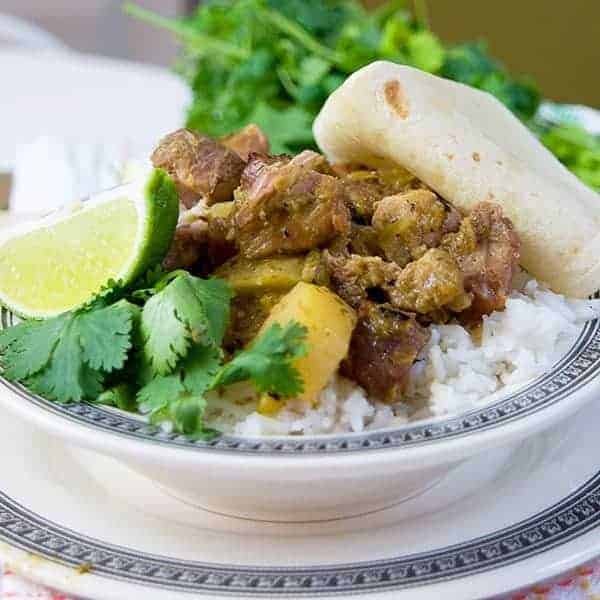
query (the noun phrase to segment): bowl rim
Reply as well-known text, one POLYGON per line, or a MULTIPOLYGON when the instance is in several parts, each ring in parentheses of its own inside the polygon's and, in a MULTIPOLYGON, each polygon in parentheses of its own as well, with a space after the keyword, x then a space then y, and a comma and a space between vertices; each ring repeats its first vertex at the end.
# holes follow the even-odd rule
MULTIPOLYGON (((246 437, 224 434, 211 441, 195 441, 175 433, 169 433, 136 417, 88 402, 60 404, 31 393, 21 385, 0 377, 0 390, 9 393, 0 394, 0 402, 62 436, 74 435, 84 445, 98 446, 101 442, 94 443, 90 430, 112 445, 134 444, 130 449, 138 454, 172 451, 197 457, 217 454, 222 455, 268 458, 287 457, 334 457, 365 455, 400 450, 414 455, 417 450, 422 458, 442 447, 466 448, 475 438, 485 437, 489 442, 505 438, 509 433, 550 422, 563 413, 572 412, 600 389, 600 318, 586 323, 572 347, 551 369, 529 383, 489 404, 458 414, 432 420, 418 421, 389 428, 364 432, 314 435, 246 437)), ((2 309, 0 316, 0 329, 8 326, 13 319, 8 310, 2 309)))

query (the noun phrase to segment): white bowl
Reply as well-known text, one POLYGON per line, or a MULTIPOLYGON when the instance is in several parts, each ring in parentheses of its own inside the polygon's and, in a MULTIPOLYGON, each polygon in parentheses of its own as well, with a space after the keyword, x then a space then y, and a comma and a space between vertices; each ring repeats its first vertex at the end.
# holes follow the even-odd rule
MULTIPOLYGON (((134 416, 97 405, 85 403, 58 404, 34 395, 19 385, 0 379, 0 404, 55 435, 74 448, 84 448, 111 457, 152 480, 177 499, 215 512, 246 518, 279 521, 309 521, 349 517, 389 507, 430 488, 443 477, 451 477, 454 469, 469 459, 475 465, 472 485, 456 490, 452 497, 442 495, 422 510, 432 510, 467 493, 494 475, 514 446, 568 417, 600 392, 600 321, 587 323, 574 346, 550 371, 519 390, 484 407, 440 420, 413 423, 399 427, 360 434, 312 436, 245 438, 224 435, 210 442, 195 442, 153 426, 134 416)), ((2 327, 9 324, 10 314, 3 312, 2 327)), ((118 481, 106 482, 107 487, 118 486, 118 481)))

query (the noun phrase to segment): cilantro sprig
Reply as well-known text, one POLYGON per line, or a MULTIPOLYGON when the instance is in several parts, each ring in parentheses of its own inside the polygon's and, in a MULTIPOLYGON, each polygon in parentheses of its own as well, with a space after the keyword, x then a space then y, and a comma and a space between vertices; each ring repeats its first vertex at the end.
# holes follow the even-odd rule
POLYGON ((231 290, 225 281, 217 279, 203 280, 182 271, 175 279, 148 300, 143 308, 141 320, 141 332, 144 339, 144 349, 145 357, 156 373, 163 375, 172 372, 179 359, 185 357, 192 344, 199 343, 212 347, 220 347, 229 319, 230 303, 232 296, 231 290))
POLYGON ((22 383, 32 391, 49 399, 65 403, 86 400, 146 414, 153 423, 170 423, 174 430, 194 438, 208 438, 216 435, 204 423, 208 392, 245 380, 251 381, 258 392, 268 392, 281 397, 295 396, 303 390, 303 383, 293 361, 306 353, 306 328, 295 322, 270 327, 249 347, 227 362, 221 345, 230 319, 230 304, 233 294, 228 284, 220 279, 201 279, 183 271, 164 274, 155 271, 150 273, 132 289, 125 290, 114 281, 83 307, 44 321, 25 321, 0 332, 0 371, 5 378, 22 383))
POLYGON ((356 0, 206 0, 188 18, 168 19, 129 2, 124 5, 127 13, 152 25, 172 32, 180 41, 182 49, 177 69, 189 84, 193 98, 187 117, 187 126, 215 137, 226 135, 251 122, 258 124, 270 138, 274 153, 298 151, 314 145, 311 124, 327 97, 354 71, 376 60, 387 60, 408 65, 481 88, 495 95, 524 120, 532 119, 539 105, 539 93, 528 81, 511 77, 501 64, 490 57, 483 45, 470 43, 447 47, 428 26, 425 2, 416 1, 416 11, 409 10, 406 0, 390 0, 374 11, 367 10, 356 0))
POLYGON ((600 136, 591 134, 577 124, 563 124, 553 125, 541 124, 541 140, 546 146, 561 162, 590 187, 600 192, 600 136))
POLYGON ((298 372, 293 366, 293 362, 307 353, 307 346, 303 343, 307 332, 305 327, 296 322, 292 322, 283 327, 279 324, 275 323, 247 349, 239 353, 219 371, 212 383, 213 388, 224 387, 241 381, 252 380, 258 392, 276 392, 279 396, 288 397, 301 393, 304 388, 298 372))
POLYGON ((135 321, 139 313, 139 308, 125 300, 121 300, 111 305, 91 307, 73 311, 45 321, 26 321, 6 330, 0 332, 0 346, 2 373, 7 379, 21 381, 34 392, 60 402, 80 401, 97 397, 103 391, 103 384, 109 374, 123 368, 132 345, 131 336, 135 321))
POLYGON ((456 45, 445 44, 429 27, 426 0, 389 0, 370 12, 356 0, 206 0, 188 18, 168 19, 128 2, 124 5, 127 13, 154 26, 170 31, 179 39, 182 47, 177 69, 192 90, 192 101, 187 114, 187 126, 214 137, 226 135, 250 123, 257 123, 270 138, 273 153, 295 152, 315 145, 310 126, 327 97, 354 71, 376 60, 387 60, 408 65, 487 91, 499 99, 539 136, 543 134, 543 142, 566 166, 591 187, 600 190, 599 138, 582 130, 575 134, 558 126, 540 129, 538 114, 541 98, 539 91, 529 79, 515 77, 478 42, 467 42, 456 45))

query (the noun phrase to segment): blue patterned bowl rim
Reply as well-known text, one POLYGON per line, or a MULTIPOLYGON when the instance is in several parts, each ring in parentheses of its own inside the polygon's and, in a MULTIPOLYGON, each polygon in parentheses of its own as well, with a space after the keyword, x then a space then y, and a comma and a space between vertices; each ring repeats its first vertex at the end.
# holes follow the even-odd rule
MULTIPOLYGON (((247 438, 224 434, 211 441, 195 441, 152 425, 137 417, 99 405, 86 402, 60 404, 31 393, 24 387, 0 377, 0 385, 18 395, 23 401, 75 423, 133 440, 202 452, 218 451, 223 452, 268 455, 297 455, 349 453, 427 445, 501 427, 539 412, 564 400, 595 378, 600 368, 600 319, 586 323, 573 346, 552 369, 520 389, 492 403, 455 416, 435 420, 411 423, 392 428, 360 433, 336 434, 316 436, 298 436, 247 438)), ((0 329, 10 326, 13 316, 3 308, 0 317, 0 329)))

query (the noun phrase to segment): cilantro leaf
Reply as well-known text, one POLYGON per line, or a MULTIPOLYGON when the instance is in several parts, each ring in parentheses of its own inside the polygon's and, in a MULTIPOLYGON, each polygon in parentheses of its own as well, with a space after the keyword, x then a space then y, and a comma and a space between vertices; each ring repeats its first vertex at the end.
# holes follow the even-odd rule
POLYGON ((201 396, 182 395, 169 404, 158 410, 154 411, 150 416, 150 422, 156 425, 164 423, 170 424, 175 432, 184 434, 188 439, 197 440, 210 440, 219 435, 219 432, 209 428, 204 425, 203 418, 206 407, 206 400, 201 396))
POLYGON ((0 332, 0 348, 3 352, 3 362, 4 370, 3 374, 7 379, 16 380, 23 380, 35 374, 48 364, 58 339, 66 325, 68 318, 65 314, 56 318, 45 321, 26 321, 0 332))
POLYGON ((83 359, 93 369, 109 372, 122 368, 128 353, 132 345, 131 340, 132 323, 138 312, 138 308, 124 300, 114 304, 95 311, 85 312, 78 316, 79 335, 83 353, 83 359))
POLYGON ((443 67, 445 60, 445 51, 438 38, 428 31, 424 30, 415 33, 408 39, 407 44, 408 57, 411 63, 418 68, 431 73, 436 73, 443 67))
POLYGON ((600 136, 596 136, 588 132, 575 123, 563 123, 551 126, 547 126, 542 129, 541 141, 556 155, 558 159, 576 174, 585 183, 593 189, 600 191, 600 136))
POLYGON ((0 353, 6 353, 12 344, 16 342, 21 336, 23 331, 27 328, 28 322, 23 322, 12 326, 5 329, 0 330, 0 353))
POLYGON ((299 106, 293 106, 289 108, 274 107, 264 102, 257 103, 253 112, 248 118, 249 122, 255 123, 265 131, 269 133, 269 138, 272 152, 276 154, 288 152, 308 146, 314 145, 312 134, 312 125, 313 115, 299 106))
POLYGON ((203 309, 207 321, 206 342, 216 347, 220 347, 229 322, 230 314, 230 303, 233 296, 233 292, 229 284, 224 280, 215 278, 206 280, 190 276, 188 276, 186 281, 193 287, 196 297, 203 309))
POLYGON ((272 8, 278 10, 287 17, 295 20, 309 32, 316 35, 327 35, 335 31, 341 20, 344 19, 349 8, 346 3, 335 2, 319 0, 268 0, 268 5, 272 8))
POLYGON ((218 279, 204 280, 185 273, 173 280, 163 289, 148 300, 142 311, 141 324, 141 332, 144 339, 144 358, 157 375, 165 375, 173 371, 178 361, 185 356, 192 342, 199 342, 216 347, 220 346, 229 319, 230 303, 232 292, 228 284, 218 279))
POLYGON ((187 324, 179 318, 176 311, 177 303, 177 297, 172 288, 169 286, 148 300, 143 309, 141 320, 141 332, 144 339, 144 356, 148 365, 158 374, 167 374, 173 369, 179 358, 185 354, 188 348, 190 335, 187 324))
POLYGON ((66 322, 61 332, 49 363, 44 369, 27 380, 27 384, 34 392, 61 402, 80 401, 86 397, 96 397, 102 390, 102 374, 92 369, 84 363, 83 352, 79 339, 77 317, 71 316, 66 322))
POLYGON ((168 375, 157 375, 139 390, 137 399, 143 412, 149 412, 153 415, 161 412, 184 395, 202 396, 210 386, 222 362, 222 354, 220 350, 210 346, 194 345, 190 350, 186 358, 181 361, 174 372, 168 375))
POLYGON ((180 396, 185 390, 182 382, 180 372, 165 376, 158 375, 138 391, 137 400, 143 413, 154 413, 166 407, 170 401, 174 400, 180 396))
POLYGON ((297 359, 305 355, 307 351, 305 341, 307 333, 306 327, 296 322, 291 322, 283 327, 276 322, 268 329, 248 348, 237 354, 218 374, 213 383, 213 388, 230 385, 240 381, 251 380, 257 391, 273 393, 283 397, 295 396, 303 391, 303 382, 297 370, 292 363, 297 359))
POLYGON ((455 46, 449 50, 446 59, 442 73, 444 77, 475 87, 479 87, 484 79, 498 71, 498 64, 487 54, 485 46, 481 43, 464 43, 455 46))
POLYGON ((98 308, 103 307, 116 302, 126 295, 126 289, 120 280, 109 279, 101 288, 80 310, 94 310, 98 308))
POLYGON ((203 437, 205 431, 202 419, 206 408, 206 399, 202 396, 184 396, 179 398, 169 406, 169 412, 175 428, 178 431, 189 436, 194 436, 203 437))
POLYGON ((207 346, 201 346, 197 345, 190 350, 190 352, 181 366, 183 382, 186 390, 190 393, 196 395, 201 395, 209 389, 222 364, 222 352, 218 349, 207 346))
POLYGON ((120 384, 107 389, 99 395, 95 401, 97 403, 115 407, 126 411, 133 412, 137 411, 137 404, 135 398, 135 391, 132 385, 124 383, 120 384))
POLYGON ((103 306, 101 302, 91 303, 82 309, 66 313, 44 321, 27 321, 0 333, 3 374, 8 379, 22 381, 34 392, 61 402, 79 401, 85 398, 94 398, 102 392, 105 374, 123 367, 127 359, 137 308, 126 301, 122 300, 110 306, 103 306))
POLYGON ((150 269, 138 280, 132 286, 133 290, 131 294, 131 298, 136 301, 146 302, 156 291, 155 287, 166 275, 166 274, 161 265, 157 265, 150 269))

